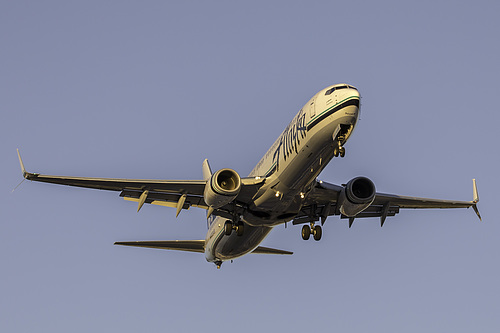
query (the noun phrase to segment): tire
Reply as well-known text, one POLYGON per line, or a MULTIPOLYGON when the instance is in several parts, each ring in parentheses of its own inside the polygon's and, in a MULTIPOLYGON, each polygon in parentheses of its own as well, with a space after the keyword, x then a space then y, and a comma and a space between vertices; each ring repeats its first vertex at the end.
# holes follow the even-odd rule
POLYGON ((316 225, 313 230, 313 234, 314 240, 319 241, 321 239, 322 235, 322 229, 320 225, 316 225))
POLYGON ((236 233, 237 231, 237 236, 242 236, 244 232, 244 223, 240 222, 239 222, 237 226, 236 233))
POLYGON ((309 226, 308 225, 304 225, 302 228, 302 236, 303 240, 308 240, 310 238, 311 230, 309 226))
POLYGON ((230 221, 226 221, 224 225, 225 236, 226 235, 231 235, 232 231, 232 223, 230 221))

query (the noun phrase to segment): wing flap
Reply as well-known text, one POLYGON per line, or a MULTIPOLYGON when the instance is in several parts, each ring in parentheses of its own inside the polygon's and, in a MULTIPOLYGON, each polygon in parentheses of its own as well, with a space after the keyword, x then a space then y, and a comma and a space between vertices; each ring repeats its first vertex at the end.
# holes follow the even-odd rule
MULTIPOLYGON (((149 191, 146 199, 145 203, 170 207, 176 208, 179 201, 182 195, 178 194, 170 193, 163 193, 153 192, 149 191)), ((188 194, 182 206, 183 209, 189 209, 190 206, 192 206, 204 209, 209 209, 204 200, 203 196, 192 195, 188 194)), ((127 190, 123 190, 120 194, 125 200, 138 202, 142 193, 139 191, 127 190)))
POLYGON ((116 242, 113 244, 117 245, 137 247, 151 248, 169 250, 174 250, 191 252, 204 253, 205 240, 175 240, 173 241, 140 241, 120 242, 116 242))

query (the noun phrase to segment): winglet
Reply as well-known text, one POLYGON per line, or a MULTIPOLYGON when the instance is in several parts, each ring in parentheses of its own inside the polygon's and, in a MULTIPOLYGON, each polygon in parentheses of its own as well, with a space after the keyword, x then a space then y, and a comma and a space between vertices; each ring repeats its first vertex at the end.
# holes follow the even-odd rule
POLYGON ((20 154, 19 149, 17 149, 17 152, 19 160, 23 175, 23 177, 27 179, 27 177, 28 173, 27 173, 22 160, 20 154))
POLYGON ((476 204, 475 203, 472 207, 480 220, 481 222, 482 220, 481 216, 479 212, 476 204))
POLYGON ((482 220, 482 219, 477 207, 477 203, 479 202, 478 189, 477 191, 476 179, 473 179, 473 199, 472 203, 473 203, 472 207, 480 220, 481 222, 482 220))
POLYGON ((473 201, 474 203, 478 203, 479 201, 478 191, 477 190, 476 179, 473 179, 473 197, 474 197, 473 201))

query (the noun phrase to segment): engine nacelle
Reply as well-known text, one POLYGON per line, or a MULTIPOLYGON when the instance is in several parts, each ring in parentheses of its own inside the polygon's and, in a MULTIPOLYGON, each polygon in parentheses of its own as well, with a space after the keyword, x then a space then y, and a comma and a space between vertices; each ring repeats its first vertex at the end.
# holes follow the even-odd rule
POLYGON ((356 177, 348 182, 340 194, 339 203, 340 212, 347 217, 353 217, 363 211, 374 202, 376 192, 374 183, 369 179, 365 177, 356 177))
POLYGON ((221 169, 212 175, 207 181, 204 192, 204 200, 207 205, 215 209, 219 208, 233 201, 239 193, 241 188, 241 179, 237 172, 231 169, 221 169))

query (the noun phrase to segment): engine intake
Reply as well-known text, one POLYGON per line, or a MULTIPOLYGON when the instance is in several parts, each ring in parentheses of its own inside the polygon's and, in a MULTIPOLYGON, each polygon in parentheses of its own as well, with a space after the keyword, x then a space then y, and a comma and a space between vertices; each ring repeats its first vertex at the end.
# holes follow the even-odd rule
POLYGON ((241 188, 241 179, 237 172, 231 169, 221 169, 212 175, 207 181, 204 192, 204 200, 207 205, 215 209, 219 208, 233 201, 239 193, 241 188))
POLYGON ((356 177, 347 183, 341 193, 339 203, 340 212, 345 216, 352 217, 363 211, 373 203, 376 192, 374 183, 369 179, 365 177, 356 177))

